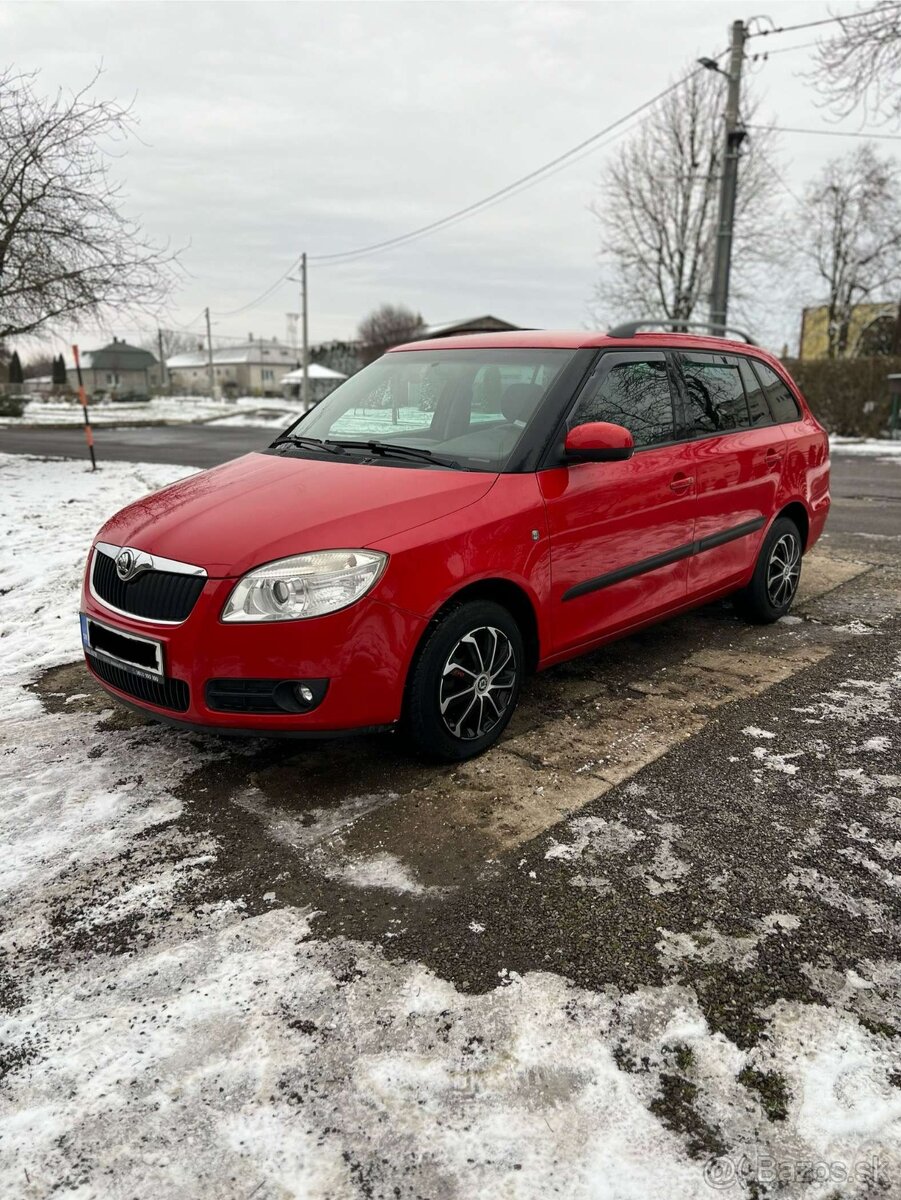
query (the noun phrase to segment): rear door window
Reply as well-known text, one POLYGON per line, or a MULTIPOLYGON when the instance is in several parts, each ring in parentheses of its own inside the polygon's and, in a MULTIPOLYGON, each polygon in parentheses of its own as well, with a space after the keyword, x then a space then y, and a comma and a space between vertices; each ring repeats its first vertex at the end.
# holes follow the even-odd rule
POLYGON ((753 366, 762 383, 774 421, 781 423, 790 422, 800 419, 800 411, 797 402, 787 386, 771 367, 755 359, 753 366))
POLYGON ((739 358, 740 373, 745 387, 751 424, 752 427, 762 427, 771 425, 773 420, 762 385, 746 359, 739 358))
POLYGON ((750 428, 751 422, 737 356, 699 352, 688 352, 677 355, 684 384, 686 437, 693 438, 732 432, 750 428))
POLYGON ((631 431, 636 449, 674 441, 673 402, 667 363, 663 353, 651 351, 642 353, 622 352, 604 354, 594 376, 589 381, 568 422, 569 428, 591 422, 608 422, 623 426, 631 431))

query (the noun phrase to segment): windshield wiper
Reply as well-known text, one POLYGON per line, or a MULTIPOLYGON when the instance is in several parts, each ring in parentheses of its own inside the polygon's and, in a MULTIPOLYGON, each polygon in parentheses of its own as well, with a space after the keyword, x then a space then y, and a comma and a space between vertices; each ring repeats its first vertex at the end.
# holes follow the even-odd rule
POLYGON ((272 444, 273 447, 286 444, 296 444, 315 449, 321 449, 333 454, 340 454, 344 451, 337 443, 306 436, 290 434, 279 436, 272 444))
POLYGON ((334 445, 354 449, 367 449, 376 454, 387 456, 407 457, 444 466, 460 469, 460 464, 455 460, 435 455, 427 449, 373 440, 360 441, 340 439, 336 441, 334 445))

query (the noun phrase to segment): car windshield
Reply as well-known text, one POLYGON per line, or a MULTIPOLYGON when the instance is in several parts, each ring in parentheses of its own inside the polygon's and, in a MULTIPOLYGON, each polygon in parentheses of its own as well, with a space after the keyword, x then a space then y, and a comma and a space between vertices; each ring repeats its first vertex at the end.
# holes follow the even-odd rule
POLYGON ((555 349, 443 349, 439 344, 425 350, 391 352, 354 375, 287 431, 292 437, 328 442, 334 451, 340 444, 348 455, 377 453, 380 463, 394 459, 409 465, 425 465, 432 459, 435 465, 494 471, 504 471, 531 420, 558 374, 572 357, 572 351, 555 349))

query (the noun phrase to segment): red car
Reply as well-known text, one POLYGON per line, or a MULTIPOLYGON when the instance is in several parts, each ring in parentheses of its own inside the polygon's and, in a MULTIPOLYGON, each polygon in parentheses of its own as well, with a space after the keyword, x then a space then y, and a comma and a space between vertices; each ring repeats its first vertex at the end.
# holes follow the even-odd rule
POLYGON ((509 722, 526 676, 667 616, 730 594, 752 621, 772 622, 790 610, 803 556, 821 534, 830 504, 828 438, 781 363, 750 343, 682 334, 639 333, 635 323, 606 334, 525 332, 458 337, 400 346, 349 379, 267 448, 198 474, 129 505, 105 524, 92 548, 84 582, 82 628, 88 667, 113 697, 184 727, 243 734, 311 736, 406 727, 422 750, 446 760, 466 759, 493 745, 509 722))

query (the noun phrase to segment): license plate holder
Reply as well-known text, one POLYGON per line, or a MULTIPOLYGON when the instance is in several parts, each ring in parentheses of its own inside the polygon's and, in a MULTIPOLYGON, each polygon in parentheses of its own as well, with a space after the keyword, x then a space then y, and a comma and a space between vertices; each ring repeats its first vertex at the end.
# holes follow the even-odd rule
POLYGON ((164 659, 163 644, 157 640, 132 633, 121 628, 107 624, 81 612, 80 617, 82 641, 85 651, 133 675, 156 681, 164 678, 164 659))

